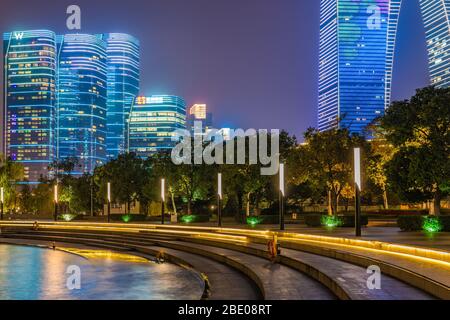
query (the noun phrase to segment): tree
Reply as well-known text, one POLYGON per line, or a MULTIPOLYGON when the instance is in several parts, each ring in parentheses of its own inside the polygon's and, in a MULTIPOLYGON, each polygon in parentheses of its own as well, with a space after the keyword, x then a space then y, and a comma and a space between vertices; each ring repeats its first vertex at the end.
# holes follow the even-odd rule
POLYGON ((384 209, 389 209, 388 192, 388 179, 385 167, 395 154, 396 150, 393 145, 384 138, 384 134, 380 126, 372 125, 374 126, 370 126, 370 134, 374 137, 370 144, 370 150, 365 159, 365 165, 367 177, 375 186, 381 190, 383 201, 383 205, 384 209))
POLYGON ((9 158, 5 158, 4 156, 0 156, 0 186, 4 188, 5 203, 8 208, 15 208, 18 200, 16 189, 16 185, 18 181, 22 181, 24 178, 24 170, 23 166, 19 163, 13 161, 9 158))
POLYGON ((386 140, 398 149, 386 166, 388 179, 392 187, 399 195, 402 200, 414 202, 420 202, 426 200, 432 200, 433 204, 430 209, 430 214, 440 214, 440 204, 442 196, 449 193, 450 187, 450 89, 440 89, 432 87, 417 90, 416 95, 409 100, 393 103, 379 122, 385 133, 386 140))
POLYGON ((315 187, 326 191, 328 195, 328 214, 332 215, 337 213, 339 199, 345 186, 352 181, 352 149, 356 146, 365 146, 363 139, 357 136, 351 136, 347 129, 334 129, 323 132, 310 128, 305 134, 305 144, 296 149, 295 153, 290 157, 290 162, 297 164, 288 166, 292 173, 294 181, 298 184, 308 181, 315 187))
POLYGON ((149 173, 142 160, 134 153, 120 154, 118 158, 113 160, 102 166, 96 168, 94 172, 94 181, 97 186, 97 196, 99 200, 103 199, 103 203, 105 203, 107 199, 107 182, 111 183, 111 193, 112 201, 120 203, 126 204, 126 212, 130 212, 131 203, 134 201, 139 201, 143 199, 142 190, 149 177, 149 173))

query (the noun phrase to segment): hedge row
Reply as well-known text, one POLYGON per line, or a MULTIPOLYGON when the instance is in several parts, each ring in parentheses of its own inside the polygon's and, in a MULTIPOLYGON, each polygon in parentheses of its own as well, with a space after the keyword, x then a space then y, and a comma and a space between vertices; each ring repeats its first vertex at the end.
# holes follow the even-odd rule
POLYGON ((210 216, 208 215, 183 215, 179 217, 179 222, 186 223, 194 223, 209 222, 210 216))
MULTIPOLYGON (((331 217, 331 216, 314 214, 304 216, 305 220, 305 224, 310 227, 315 227, 326 226, 326 221, 333 218, 333 224, 338 227, 355 227, 355 217, 352 215, 340 215, 331 217)), ((368 226, 368 216, 364 215, 361 218, 361 226, 368 226)))
POLYGON ((419 231, 424 230, 424 225, 427 218, 429 221, 433 219, 438 222, 441 228, 440 232, 441 231, 450 232, 450 216, 430 217, 432 216, 418 216, 399 216, 397 220, 397 224, 399 228, 403 231, 419 231))

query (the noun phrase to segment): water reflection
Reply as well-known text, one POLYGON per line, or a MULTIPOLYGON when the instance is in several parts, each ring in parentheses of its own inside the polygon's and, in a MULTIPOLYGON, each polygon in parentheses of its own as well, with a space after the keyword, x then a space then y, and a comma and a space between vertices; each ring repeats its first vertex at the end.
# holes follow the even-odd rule
POLYGON ((82 257, 64 252, 33 247, 0 245, 0 300, 20 300, 73 299, 93 300, 97 299, 152 300, 199 299, 202 293, 202 286, 195 274, 190 271, 171 264, 137 263, 107 259, 86 259, 82 257), (68 290, 66 286, 67 277, 71 274, 66 274, 67 266, 76 265, 81 268, 81 290, 68 290))

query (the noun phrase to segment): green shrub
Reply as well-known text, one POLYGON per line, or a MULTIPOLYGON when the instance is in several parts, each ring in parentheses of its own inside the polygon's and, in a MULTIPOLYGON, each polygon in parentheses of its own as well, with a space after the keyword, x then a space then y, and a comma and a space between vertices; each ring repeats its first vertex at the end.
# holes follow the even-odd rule
POLYGON ((397 220, 397 224, 399 228, 403 231, 418 231, 422 230, 424 220, 424 216, 415 215, 413 216, 399 216, 397 220))
MULTIPOLYGON (((316 214, 312 214, 310 215, 305 215, 305 224, 310 227, 318 227, 322 226, 333 227, 355 227, 355 215, 344 215, 332 216, 316 214)), ((361 226, 368 226, 368 215, 361 215, 361 226)))
POLYGON ((82 218, 82 216, 80 215, 68 213, 64 214, 61 214, 57 216, 57 220, 63 221, 67 222, 77 220, 81 220, 82 218))
POLYGON ((439 218, 441 222, 443 230, 441 231, 450 232, 450 216, 449 216, 445 215, 447 216, 442 216, 439 218))
MULTIPOLYGON (((355 227, 355 216, 353 215, 346 215, 342 216, 338 216, 341 220, 341 227, 355 227)), ((369 220, 367 215, 362 215, 361 218, 361 225, 363 226, 367 226, 369 221, 369 220)))
POLYGON ((116 222, 128 223, 133 222, 142 222, 147 220, 147 216, 142 214, 111 214, 110 216, 110 220, 116 222))
POLYGON ((441 221, 439 217, 429 216, 428 217, 424 217, 423 224, 423 230, 429 232, 433 233, 442 231, 443 227, 441 221))
POLYGON ((261 220, 261 224, 279 224, 279 215, 263 215, 259 216, 261 220))
POLYGON ((342 220, 340 217, 336 216, 323 215, 322 217, 321 215, 321 224, 322 226, 331 227, 338 227, 342 225, 342 220))
POLYGON ((310 227, 320 227, 322 224, 322 215, 318 214, 310 214, 304 216, 305 224, 310 227))
POLYGON ((210 217, 208 216, 210 215, 184 215, 180 217, 180 221, 183 223, 192 223, 209 222, 210 217))

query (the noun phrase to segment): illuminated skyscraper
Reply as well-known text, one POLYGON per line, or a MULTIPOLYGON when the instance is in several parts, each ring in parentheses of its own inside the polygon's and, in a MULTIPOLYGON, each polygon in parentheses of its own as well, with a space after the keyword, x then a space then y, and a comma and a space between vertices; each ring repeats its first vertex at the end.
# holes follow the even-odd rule
POLYGON ((79 175, 88 172, 92 172, 95 167, 106 162, 106 108, 107 86, 107 65, 106 42, 98 36, 83 34, 71 34, 57 37, 59 61, 58 80, 58 158, 76 157, 79 162, 74 172, 79 175))
POLYGON ((129 115, 132 104, 139 91, 140 71, 139 49, 140 45, 138 40, 130 35, 117 33, 102 34, 102 38, 106 41, 107 47, 107 132, 106 140, 107 154, 107 159, 114 159, 120 154, 126 152, 127 148, 127 136, 129 115))
POLYGON ((186 129, 186 105, 184 100, 180 97, 167 95, 155 95, 148 97, 137 97, 130 113, 128 142, 129 148, 129 152, 135 153, 142 158, 146 158, 159 151, 168 151, 172 149, 176 142, 172 141, 172 138, 175 134, 175 130, 180 129, 186 129))
POLYGON ((420 0, 420 5, 425 28, 429 60, 429 69, 431 80, 431 84, 441 88, 446 88, 450 86, 450 1, 446 0, 420 0))
POLYGON ((194 126, 195 122, 200 122, 202 126, 202 134, 205 134, 208 130, 212 128, 212 114, 208 112, 207 111, 207 105, 205 104, 194 104, 189 110, 187 117, 187 126, 194 134, 194 126))
POLYGON ((327 130, 337 126, 346 128, 355 133, 362 133, 365 127, 377 117, 384 114, 385 110, 390 104, 395 43, 401 0, 367 0, 363 1, 345 0, 321 0, 320 17, 319 88, 318 126, 321 131, 327 130))
POLYGON ((3 34, 4 62, 4 154, 23 165, 25 170, 25 179, 30 183, 37 183, 41 175, 47 176, 49 164, 55 159, 56 101, 56 36, 53 32, 45 30, 31 30, 27 31, 17 31, 3 34))

